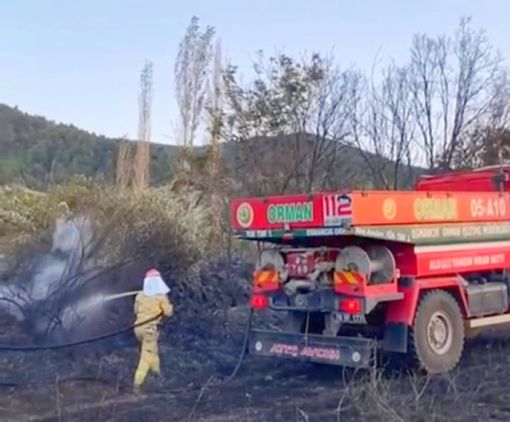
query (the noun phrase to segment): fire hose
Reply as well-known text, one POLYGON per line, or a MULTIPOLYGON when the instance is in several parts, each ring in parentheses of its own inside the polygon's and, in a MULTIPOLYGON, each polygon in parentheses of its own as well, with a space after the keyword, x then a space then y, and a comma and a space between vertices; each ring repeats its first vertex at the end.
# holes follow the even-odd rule
MULTIPOLYGON (((56 345, 26 346, 18 346, 0 345, 0 352, 25 352, 49 350, 62 349, 99 341, 104 339, 113 337, 132 330, 137 327, 151 322, 159 318, 161 314, 149 319, 109 333, 79 341, 56 345)), ((163 394, 167 394, 184 393, 203 389, 207 386, 217 385, 228 382, 234 379, 240 369, 246 353, 253 314, 253 310, 251 307, 244 333, 242 346, 237 363, 232 372, 225 378, 213 383, 208 383, 204 386, 193 386, 175 389, 169 389, 151 390, 150 393, 163 394)), ((1 382, 0 387, 13 387, 30 384, 31 385, 39 383, 14 383, 1 382)), ((92 378, 80 377, 65 378, 65 381, 81 380, 85 379, 92 380, 92 378)), ((47 384, 47 382, 43 382, 38 384, 47 384)))
POLYGON ((51 350, 68 348, 84 344, 96 342, 104 339, 116 336, 131 330, 135 328, 149 323, 159 318, 162 314, 155 315, 156 316, 136 324, 130 325, 130 326, 98 336, 79 341, 61 344, 53 345, 42 345, 38 346, 34 345, 30 346, 18 346, 0 345, 0 352, 25 352, 34 351, 51 350))

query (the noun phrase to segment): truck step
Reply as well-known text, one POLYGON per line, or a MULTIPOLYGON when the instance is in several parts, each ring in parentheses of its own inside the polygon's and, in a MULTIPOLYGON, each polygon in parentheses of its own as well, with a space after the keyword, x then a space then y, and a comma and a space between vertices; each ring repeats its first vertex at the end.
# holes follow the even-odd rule
POLYGON ((510 323, 510 314, 505 314, 503 315, 498 315, 486 317, 477 318, 466 321, 466 327, 470 329, 477 328, 485 327, 503 324, 510 323))

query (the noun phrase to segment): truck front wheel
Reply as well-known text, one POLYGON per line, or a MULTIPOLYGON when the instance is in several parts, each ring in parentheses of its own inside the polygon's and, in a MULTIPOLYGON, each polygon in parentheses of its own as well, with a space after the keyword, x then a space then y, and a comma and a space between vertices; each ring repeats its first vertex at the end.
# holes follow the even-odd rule
POLYGON ((455 368, 461 357, 464 345, 464 327, 462 314, 458 304, 454 297, 446 291, 434 290, 426 293, 421 299, 415 317, 413 325, 410 330, 409 349, 412 358, 419 368, 431 374, 447 372, 455 368))

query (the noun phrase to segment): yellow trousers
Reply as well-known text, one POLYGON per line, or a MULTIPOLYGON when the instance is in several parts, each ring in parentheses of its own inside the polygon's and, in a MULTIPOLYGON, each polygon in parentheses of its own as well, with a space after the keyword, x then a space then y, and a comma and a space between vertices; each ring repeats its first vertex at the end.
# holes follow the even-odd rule
POLYGON ((138 341, 141 345, 141 349, 139 363, 134 378, 134 384, 135 388, 140 387, 143 383, 149 371, 150 371, 158 375, 160 374, 160 361, 158 353, 158 333, 157 324, 151 323, 134 328, 135 334, 138 341))

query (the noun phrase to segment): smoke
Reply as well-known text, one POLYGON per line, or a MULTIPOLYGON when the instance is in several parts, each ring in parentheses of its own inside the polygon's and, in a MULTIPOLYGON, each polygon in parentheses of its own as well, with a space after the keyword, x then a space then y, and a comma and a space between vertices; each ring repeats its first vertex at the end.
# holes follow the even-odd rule
POLYGON ((93 235, 92 227, 89 217, 79 216, 68 220, 63 218, 57 219, 52 241, 51 252, 39 258, 33 270, 30 286, 30 297, 33 301, 42 300, 48 297, 59 289, 76 287, 85 282, 83 275, 90 269, 94 267, 95 263, 91 255, 91 251, 93 235))
POLYGON ((23 264, 18 276, 8 282, 0 284, 0 309, 23 322, 36 341, 41 342, 58 340, 63 341, 76 341, 105 330, 111 316, 113 305, 105 300, 106 295, 112 292, 113 285, 110 281, 114 274, 106 268, 99 265, 98 255, 102 254, 101 261, 106 261, 104 253, 94 250, 94 233, 90 218, 86 216, 78 216, 71 218, 61 218, 57 219, 52 237, 51 247, 47 253, 34 253, 23 264))

